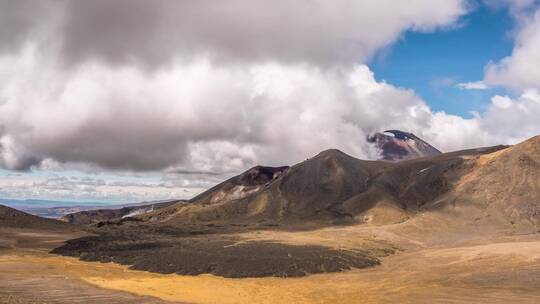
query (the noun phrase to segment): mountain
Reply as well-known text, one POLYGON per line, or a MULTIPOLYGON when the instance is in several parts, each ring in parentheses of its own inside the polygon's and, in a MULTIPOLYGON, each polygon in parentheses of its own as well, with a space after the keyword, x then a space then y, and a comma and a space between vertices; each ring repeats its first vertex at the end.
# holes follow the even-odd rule
POLYGON ((83 224, 81 225, 95 224, 100 222, 117 221, 127 217, 131 217, 154 211, 171 205, 175 203, 181 202, 181 200, 171 200, 167 201, 146 202, 121 206, 111 206, 105 210, 104 208, 98 209, 86 210, 64 214, 59 219, 63 221, 74 224, 83 224))
POLYGON ((68 230, 72 228, 70 224, 52 219, 44 218, 32 215, 0 204, 0 227, 5 228, 23 228, 27 229, 50 230, 68 230))
POLYGON ((540 135, 519 144, 476 158, 474 163, 474 167, 459 179, 452 187, 452 191, 440 198, 441 204, 452 205, 454 217, 469 220, 473 219, 477 224, 488 223, 499 225, 504 225, 514 228, 538 227, 540 219, 540 135))
MULTIPOLYGON (((64 201, 29 199, 24 200, 16 199, 0 199, 0 204, 35 215, 52 218, 58 218, 65 214, 85 210, 101 208, 107 208, 111 204, 96 202, 84 202, 64 201)), ((117 204, 116 208, 119 208, 117 204)), ((115 208, 113 205, 112 208, 115 208)))
POLYGON ((104 223, 93 228, 94 235, 68 241, 65 245, 54 249, 53 253, 77 257, 89 261, 113 262, 129 265, 133 269, 164 273, 195 274, 209 273, 227 277, 294 276, 375 266, 381 262, 380 258, 395 253, 398 248, 434 248, 504 241, 522 236, 521 240, 537 237, 540 225, 540 138, 536 137, 517 145, 480 148, 441 154, 396 162, 359 160, 338 150, 328 150, 291 167, 270 167, 258 166, 219 184, 188 201, 175 203, 167 207, 119 221, 104 223), (341 229, 333 226, 355 224, 341 229))
POLYGON ((188 201, 173 201, 160 205, 112 210, 101 210, 77 213, 64 218, 69 222, 86 224, 120 219, 126 215, 154 225, 180 226, 189 224, 281 226, 308 227, 358 223, 377 225, 404 222, 422 213, 451 209, 445 217, 450 218, 460 214, 459 221, 478 221, 484 219, 503 225, 510 223, 528 226, 537 224, 536 214, 540 214, 540 188, 536 182, 540 176, 540 141, 537 137, 515 146, 499 146, 459 151, 397 162, 360 160, 335 149, 324 151, 313 157, 291 167, 286 166, 278 167, 257 166, 219 184, 188 201))
POLYGON ((341 203, 358 193, 365 191, 369 180, 379 169, 388 165, 388 163, 364 161, 356 159, 337 150, 328 150, 300 164, 290 167, 269 167, 257 166, 212 188, 189 201, 177 204, 143 216, 154 221, 165 221, 170 224, 177 223, 208 221, 226 221, 269 222, 284 221, 288 222, 312 220, 316 221, 325 219, 338 221, 350 219, 350 215, 339 208, 341 203))
POLYGON ((85 202, 63 201, 45 200, 29 199, 25 200, 9 199, 0 199, 0 204, 23 211, 30 214, 48 218, 60 219, 72 223, 85 224, 97 222, 99 217, 103 220, 110 220, 119 217, 125 216, 132 212, 134 213, 143 213, 169 205, 172 202, 177 202, 180 200, 167 200, 149 201, 133 203, 115 204, 100 202, 85 202), (83 220, 91 214, 97 218, 93 221, 83 220), (93 213, 84 211, 97 211, 93 213))
MULTIPOLYGON (((179 203, 141 216, 142 220, 166 223, 170 225, 186 223, 234 223, 281 225, 321 225, 344 224, 357 222, 378 223, 389 223, 403 221, 440 203, 441 198, 459 190, 459 181, 477 169, 476 159, 507 148, 503 146, 462 151, 400 162, 371 161, 359 160, 338 150, 327 150, 310 159, 289 168, 255 167, 240 175, 218 185, 187 202, 179 203), (258 182, 246 177, 254 177, 258 182), (274 172, 265 175, 264 172, 274 172)), ((504 172, 497 172, 499 176, 504 176, 504 172)), ((516 147, 508 149, 520 149, 516 147)))
POLYGON ((383 133, 376 133, 367 138, 368 142, 375 144, 380 154, 380 159, 391 161, 398 161, 423 157, 434 156, 442 154, 441 152, 420 138, 413 134, 397 130, 388 130, 383 133))

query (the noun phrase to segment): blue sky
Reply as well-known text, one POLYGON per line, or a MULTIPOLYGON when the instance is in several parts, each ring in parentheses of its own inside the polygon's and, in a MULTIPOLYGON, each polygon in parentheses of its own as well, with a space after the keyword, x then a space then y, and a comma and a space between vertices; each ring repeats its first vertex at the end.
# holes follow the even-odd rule
POLYGON ((511 34, 515 27, 515 22, 507 9, 489 7, 479 4, 474 11, 462 17, 456 28, 430 33, 406 32, 399 41, 378 53, 369 65, 374 72, 377 80, 383 80, 397 86, 413 89, 420 96, 436 111, 441 111, 462 116, 469 117, 472 111, 483 112, 490 102, 490 98, 496 94, 511 94, 503 88, 493 88, 486 90, 464 90, 456 87, 456 83, 472 82, 482 80, 484 76, 484 67, 490 62, 496 62, 512 53, 513 45, 513 38, 511 34))

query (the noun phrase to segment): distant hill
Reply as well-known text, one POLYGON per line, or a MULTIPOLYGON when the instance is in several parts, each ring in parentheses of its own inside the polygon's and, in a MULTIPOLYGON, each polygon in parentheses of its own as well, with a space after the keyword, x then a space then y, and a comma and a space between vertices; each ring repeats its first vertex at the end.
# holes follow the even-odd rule
POLYGON ((96 202, 86 202, 64 201, 49 200, 29 199, 21 200, 23 199, 10 199, 0 198, 0 204, 14 208, 37 216, 52 218, 59 218, 65 214, 85 210, 89 210, 99 208, 108 208, 108 206, 119 208, 118 205, 111 205, 110 203, 96 202))
POLYGON ((120 220, 127 217, 131 217, 143 214, 166 207, 179 202, 184 202, 180 200, 169 200, 165 201, 146 202, 122 206, 114 206, 117 208, 98 209, 94 209, 64 214, 60 217, 60 220, 75 224, 84 224, 82 225, 95 224, 101 222, 120 220))
POLYGON ((59 219, 66 215, 91 210, 109 210, 156 204, 165 203, 172 200, 147 201, 145 202, 119 204, 115 203, 95 202, 56 201, 54 200, 42 200, 30 199, 26 200, 8 199, 0 199, 0 204, 1 204, 35 215, 42 217, 59 219))
POLYGON ((72 225, 57 220, 44 218, 32 215, 0 204, 0 228, 23 228, 43 230, 62 230, 70 229, 72 225))

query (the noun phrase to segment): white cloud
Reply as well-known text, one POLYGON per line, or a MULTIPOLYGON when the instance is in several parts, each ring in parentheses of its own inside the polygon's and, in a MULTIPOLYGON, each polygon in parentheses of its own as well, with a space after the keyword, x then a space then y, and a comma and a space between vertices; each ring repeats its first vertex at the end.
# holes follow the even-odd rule
MULTIPOLYGON (((185 64, 179 61, 168 69, 149 74, 137 68, 113 68, 97 63, 87 63, 74 70, 60 70, 45 60, 36 49, 30 48, 18 55, 0 58, 0 71, 18 70, 15 74, 5 73, 0 98, 4 102, 0 104, 1 153, 0 162, 6 168, 23 169, 42 160, 54 163, 86 163, 108 169, 155 171, 165 169, 170 171, 237 172, 256 164, 282 165, 295 163, 328 148, 337 148, 361 158, 373 158, 375 154, 365 140, 368 133, 392 128, 409 130, 445 151, 509 142, 530 135, 531 130, 509 134, 500 130, 500 121, 506 114, 515 117, 514 126, 519 126, 522 115, 528 121, 536 92, 530 91, 516 103, 507 97, 496 96, 485 115, 469 119, 432 111, 413 91, 394 87, 384 82, 377 82, 368 67, 362 64, 349 68, 324 69, 307 64, 289 64, 267 63, 222 67, 203 60, 185 64)), ((509 121, 502 126, 512 126, 509 121)))
POLYGON ((503 109, 507 109, 511 107, 512 105, 512 99, 507 96, 501 96, 497 95, 493 97, 492 96, 491 102, 492 100, 492 105, 497 108, 503 109))
POLYGON ((500 143, 505 143, 512 144, 517 143, 527 138, 540 134, 540 125, 537 118, 540 117, 540 95, 537 90, 528 90, 515 99, 511 99, 505 96, 493 96, 491 104, 483 116, 481 121, 483 129, 488 130, 492 137, 500 139, 500 143))
POLYGON ((489 87, 485 82, 481 81, 477 81, 475 82, 458 83, 456 86, 456 87, 461 89, 468 90, 485 90, 489 89, 489 87))
POLYGON ((534 88, 540 89, 540 9, 539 9, 528 15, 524 13, 518 15, 517 19, 520 24, 520 28, 515 39, 515 43, 513 51, 511 55, 496 63, 491 63, 486 67, 485 82, 491 85, 500 85, 509 87, 519 91, 534 88))
POLYGON ((128 174, 122 175, 111 175, 91 174, 83 176, 77 175, 70 175, 64 172, 50 172, 35 174, 13 174, 0 178, 0 197, 5 198, 33 198, 72 201, 88 201, 118 203, 128 203, 166 199, 188 199, 212 186, 217 182, 229 176, 202 176, 198 177, 174 174, 157 175, 153 174, 147 174, 143 177, 128 174))
POLYGON ((362 158, 375 156, 364 140, 369 133, 389 128, 407 129, 434 141, 441 149, 456 149, 475 145, 478 138, 445 141, 433 132, 439 121, 467 122, 463 118, 433 113, 426 104, 411 91, 376 81, 368 67, 360 64, 352 68, 325 69, 306 64, 287 65, 275 63, 265 63, 231 67, 216 66, 204 60, 189 63, 176 63, 168 69, 149 74, 136 68, 113 68, 97 63, 84 64, 73 70, 60 70, 43 58, 37 50, 31 47, 18 56, 0 59, 0 71, 18 70, 15 74, 6 73, 0 93, 0 118, 3 167, 21 169, 46 158, 62 163, 91 163, 108 169, 153 170, 177 168, 184 170, 207 171, 238 171, 255 164, 292 164, 327 148, 338 148, 362 158))
POLYGON ((260 161, 272 163, 296 161, 327 147, 340 147, 364 157, 370 152, 362 143, 367 132, 375 131, 385 118, 409 125, 426 116, 429 110, 412 92, 376 82, 368 68, 361 64, 377 50, 392 43, 405 31, 431 31, 452 26, 468 8, 465 0, 414 0, 406 3, 338 0, 331 3, 321 0, 275 2, 267 0, 232 0, 224 3, 212 1, 128 0, 65 1, 24 0, 19 4, 0 0, 0 11, 16 11, 15 17, 0 19, 0 52, 0 166, 12 169, 25 169, 51 159, 58 163, 89 163, 109 169, 150 170, 177 168, 181 170, 238 170, 260 161), (38 4, 48 9, 32 9, 38 4))

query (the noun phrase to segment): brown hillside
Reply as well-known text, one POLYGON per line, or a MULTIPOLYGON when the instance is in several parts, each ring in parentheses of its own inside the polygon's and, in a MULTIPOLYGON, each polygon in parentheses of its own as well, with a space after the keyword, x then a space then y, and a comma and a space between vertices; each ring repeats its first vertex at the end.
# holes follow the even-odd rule
POLYGON ((337 150, 327 150, 310 159, 291 167, 270 168, 266 167, 256 167, 203 193, 189 202, 178 204, 141 217, 145 219, 170 224, 201 223, 261 223, 287 225, 327 224, 361 222, 378 223, 382 224, 402 221, 420 212, 439 209, 447 203, 454 203, 461 194, 461 181, 478 170, 478 159, 483 159, 505 147, 497 147, 476 149, 444 154, 396 163, 376 161, 365 161, 357 159, 337 150), (272 172, 261 177, 262 172, 272 172), (253 182, 253 178, 261 182, 253 182))
POLYGON ((0 227, 9 228, 17 228, 40 229, 54 229, 63 230, 73 227, 70 224, 56 220, 52 219, 43 218, 29 214, 6 206, 0 205, 0 227))

